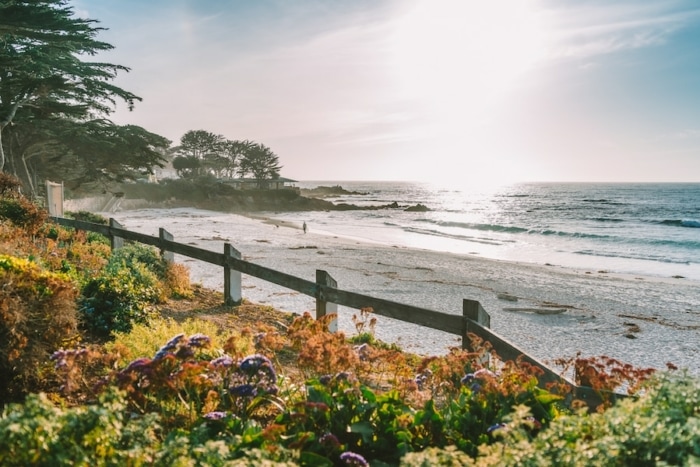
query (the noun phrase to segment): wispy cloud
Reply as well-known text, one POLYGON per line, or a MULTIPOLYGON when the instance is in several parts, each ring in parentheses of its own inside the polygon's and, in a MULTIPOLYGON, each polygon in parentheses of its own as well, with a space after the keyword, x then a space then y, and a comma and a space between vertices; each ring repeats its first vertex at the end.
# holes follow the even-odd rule
POLYGON ((550 58, 588 58, 628 50, 662 45, 671 40, 672 35, 700 17, 700 8, 693 3, 674 1, 667 1, 644 5, 638 3, 596 3, 573 7, 549 10, 547 15, 555 26, 551 37, 550 58))

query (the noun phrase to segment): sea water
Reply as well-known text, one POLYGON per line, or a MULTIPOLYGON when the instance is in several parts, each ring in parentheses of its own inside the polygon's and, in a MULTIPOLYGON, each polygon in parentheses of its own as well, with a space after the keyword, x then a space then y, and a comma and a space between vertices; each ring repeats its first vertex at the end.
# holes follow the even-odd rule
POLYGON ((365 182, 316 181, 297 183, 300 188, 336 185, 355 193, 326 198, 335 203, 346 203, 364 207, 382 206, 396 202, 399 207, 367 210, 329 211, 274 214, 277 218, 307 224, 313 232, 391 245, 475 255, 496 259, 600 270, 611 272, 669 277, 680 276, 700 281, 700 183, 655 184, 607 183, 526 183, 476 190, 410 182, 365 182), (405 209, 418 204, 426 206, 430 211, 412 212, 405 209))

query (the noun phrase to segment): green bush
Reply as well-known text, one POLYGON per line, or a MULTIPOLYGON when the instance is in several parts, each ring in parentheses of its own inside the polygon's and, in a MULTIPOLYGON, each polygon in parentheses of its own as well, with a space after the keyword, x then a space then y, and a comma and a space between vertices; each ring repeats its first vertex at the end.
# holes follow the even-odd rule
POLYGON ((151 314, 149 307, 162 299, 162 290, 157 274, 165 265, 154 251, 139 245, 130 245, 114 252, 107 265, 100 275, 88 281, 83 288, 80 308, 83 324, 87 331, 101 337, 107 337, 113 332, 129 332, 134 324, 147 322, 151 314), (157 271, 152 272, 151 268, 157 271))
POLYGON ((127 267, 133 264, 139 263, 147 267, 150 271, 154 273, 159 280, 165 279, 167 267, 167 263, 155 248, 150 246, 138 243, 130 243, 119 249, 113 251, 110 260, 109 264, 125 264, 127 267))
POLYGON ((700 465, 700 379, 683 373, 675 374, 671 373, 659 376, 641 397, 624 399, 602 413, 585 414, 581 413, 560 416, 552 422, 550 426, 531 441, 524 435, 519 422, 502 431, 503 442, 487 447, 482 447, 479 465, 520 466, 560 465, 565 466, 608 466, 700 465))
POLYGON ((98 404, 62 409, 54 406, 44 394, 30 395, 23 405, 12 405, 7 408, 0 419, 0 466, 57 465, 151 465, 160 445, 158 419, 156 415, 150 414, 144 417, 129 417, 122 394, 111 390, 101 397, 98 404))
POLYGON ((66 212, 66 217, 82 221, 94 223, 97 224, 106 225, 110 222, 105 217, 99 214, 93 213, 89 211, 79 211, 75 212, 66 212))
POLYGON ((77 289, 65 275, 44 271, 36 264, 26 260, 0 254, 0 280, 4 286, 0 288, 0 372, 3 376, 0 380, 0 404, 21 397, 31 390, 41 381, 41 369, 53 351, 57 350, 65 341, 76 336, 78 323, 75 301, 77 294, 77 289))

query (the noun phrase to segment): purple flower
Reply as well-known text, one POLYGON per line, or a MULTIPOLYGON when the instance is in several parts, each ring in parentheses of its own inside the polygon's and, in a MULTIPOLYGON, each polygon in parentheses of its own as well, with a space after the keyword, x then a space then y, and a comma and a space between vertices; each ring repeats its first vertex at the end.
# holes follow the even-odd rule
POLYGON ((231 357, 227 355, 222 356, 210 361, 210 365, 216 368, 228 368, 232 366, 234 362, 233 361, 231 357))
POLYGON ((336 382, 337 381, 346 381, 350 379, 350 373, 346 372, 340 372, 335 375, 336 382))
POLYGON ((136 371, 140 371, 149 366, 152 360, 144 357, 136 359, 129 363, 129 365, 122 371, 125 372, 136 371))
POLYGON ((272 383, 276 383, 277 377, 271 361, 263 355, 255 354, 256 355, 249 356, 243 359, 239 365, 239 370, 248 375, 249 376, 255 376, 256 374, 267 377, 272 383))
POLYGON ((167 354, 172 352, 177 346, 180 341, 184 338, 185 334, 182 333, 175 336, 168 341, 165 345, 161 347, 155 355, 153 360, 158 360, 166 356, 167 354))
POLYGON ((461 383, 465 385, 473 381, 475 377, 474 373, 468 373, 461 379, 461 383))
POLYGON ((229 389, 230 393, 240 397, 253 397, 257 395, 257 387, 251 384, 239 384, 241 385, 231 386, 229 389))
POLYGON ((326 374, 327 375, 323 375, 319 378, 319 382, 324 385, 328 385, 330 383, 332 379, 332 375, 326 374))
POLYGON ((188 342, 189 346, 197 348, 207 347, 211 344, 211 340, 208 336, 198 333, 191 336, 190 337, 188 342))
POLYGON ((185 360, 194 356, 194 350, 189 346, 182 346, 176 351, 175 355, 178 359, 185 360))
POLYGON ((244 358, 241 362, 239 366, 241 370, 247 373, 253 373, 257 371, 260 367, 266 364, 272 366, 271 362, 268 358, 263 355, 259 354, 255 354, 244 358))
POLYGON ((204 418, 208 420, 220 420, 226 417, 227 416, 226 412, 220 411, 213 411, 203 415, 203 419, 204 418))
POLYGON ((369 467, 369 463, 365 460, 363 456, 349 451, 346 451, 340 455, 340 459, 344 465, 348 466, 357 467, 369 467))

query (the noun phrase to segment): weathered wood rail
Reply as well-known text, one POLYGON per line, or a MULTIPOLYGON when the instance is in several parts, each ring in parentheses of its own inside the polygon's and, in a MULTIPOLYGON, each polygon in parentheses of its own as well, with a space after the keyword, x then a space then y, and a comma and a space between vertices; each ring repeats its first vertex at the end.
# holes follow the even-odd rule
MULTIPOLYGON (((241 284, 241 274, 246 274, 316 298, 316 318, 337 312, 337 306, 341 305, 356 309, 371 308, 375 314, 460 336, 462 340, 462 348, 469 349, 471 344, 469 334, 474 334, 489 344, 501 360, 506 361, 519 359, 540 369, 543 373, 538 377, 540 384, 562 383, 570 387, 570 396, 586 401, 591 407, 601 403, 601 395, 590 388, 577 385, 490 330, 490 317, 477 300, 463 299, 462 315, 444 313, 339 289, 335 280, 325 271, 317 269, 314 282, 243 260, 240 252, 228 243, 224 243, 224 253, 218 253, 201 248, 176 242, 170 233, 161 227, 157 237, 124 229, 115 219, 109 219, 109 225, 98 224, 59 217, 50 217, 54 222, 67 227, 99 233, 109 238, 113 249, 122 247, 125 239, 157 247, 166 260, 174 261, 174 253, 222 267, 224 271, 224 302, 229 305, 237 305, 242 301, 241 284)), ((332 322, 330 330, 336 330, 337 322, 332 322)), ((610 394, 613 398, 619 395, 610 394)))

